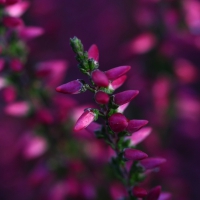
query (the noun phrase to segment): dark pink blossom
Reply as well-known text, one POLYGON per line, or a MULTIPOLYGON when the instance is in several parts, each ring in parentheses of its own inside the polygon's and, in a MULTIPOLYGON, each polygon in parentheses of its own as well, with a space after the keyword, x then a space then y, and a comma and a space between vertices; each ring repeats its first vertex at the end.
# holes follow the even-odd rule
POLYGON ((83 83, 78 79, 73 81, 72 81, 57 87, 56 90, 58 92, 68 94, 77 94, 81 92, 83 85, 83 83))
POLYGON ((149 156, 145 153, 139 150, 131 148, 127 148, 124 150, 124 154, 123 154, 125 159, 128 160, 135 160, 133 161, 137 160, 141 160, 148 157, 149 156))
POLYGON ((143 128, 138 131, 134 133, 129 137, 126 137, 130 139, 131 145, 135 145, 134 146, 138 144, 144 140, 144 138, 145 140, 147 136, 151 133, 152 129, 153 128, 148 127, 144 127, 146 128, 143 128))
POLYGON ((12 5, 21 1, 22 0, 5 0, 7 6, 8 5, 12 5))
POLYGON ((13 71, 18 72, 20 72, 23 68, 22 62, 18 59, 16 58, 14 59, 12 59, 10 63, 10 67, 13 71))
POLYGON ((136 186, 134 186, 133 191, 133 195, 136 197, 141 198, 145 198, 143 197, 147 196, 147 192, 144 188, 136 186))
POLYGON ((92 122, 95 120, 95 115, 96 117, 95 113, 90 110, 86 110, 79 118, 76 123, 74 127, 74 131, 79 131, 85 128, 92 122))
POLYGON ((137 131, 148 123, 148 121, 146 120, 130 120, 126 129, 131 135, 132 133, 137 131))
POLYGON ((146 170, 155 168, 166 162, 166 159, 158 157, 154 157, 156 158, 147 158, 141 161, 140 160, 140 165, 146 170))
POLYGON ((117 79, 121 76, 128 72, 131 68, 130 66, 118 66, 120 67, 116 67, 111 69, 107 71, 105 71, 105 73, 109 80, 112 80, 110 81, 117 79))
POLYGON ((20 26, 23 25, 23 21, 19 18, 15 17, 4 17, 3 19, 3 23, 6 27, 11 28, 15 28, 20 26))
POLYGON ((98 91, 95 95, 96 96, 94 96, 96 103, 101 104, 107 104, 108 103, 110 98, 108 94, 102 91, 98 91))
POLYGON ((40 27, 36 27, 33 26, 29 27, 22 27, 22 28, 18 30, 19 37, 25 40, 27 40, 40 36, 44 33, 44 29, 40 27))
POLYGON ((127 77, 128 76, 124 75, 114 80, 110 85, 111 89, 115 90, 121 86, 121 84, 122 86, 125 81, 126 81, 127 77))
POLYGON ((91 75, 93 81, 95 85, 99 86, 100 87, 108 87, 109 83, 109 81, 107 77, 104 72, 103 72, 99 70, 94 70, 91 75))
POLYGON ((149 191, 149 192, 147 196, 146 200, 158 200, 159 197, 161 192, 161 186, 157 186, 153 188, 149 191))
POLYGON ((117 94, 113 95, 114 100, 113 100, 115 104, 119 106, 129 102, 135 97, 138 95, 139 91, 137 90, 126 90, 128 91, 121 92, 117 94))
POLYGON ((118 133, 124 130, 125 130, 126 126, 127 128, 128 123, 127 119, 123 114, 119 113, 115 113, 109 117, 108 122, 108 123, 110 127, 114 132, 118 133))
POLYGON ((10 15, 8 16, 15 17, 19 17, 24 14, 24 13, 28 8, 30 4, 28 1, 24 1, 17 3, 13 5, 6 6, 5 11, 6 9, 6 12, 10 15))
POLYGON ((92 58, 96 61, 100 60, 99 59, 99 52, 98 47, 94 44, 89 48, 88 53, 88 57, 91 58, 92 58))

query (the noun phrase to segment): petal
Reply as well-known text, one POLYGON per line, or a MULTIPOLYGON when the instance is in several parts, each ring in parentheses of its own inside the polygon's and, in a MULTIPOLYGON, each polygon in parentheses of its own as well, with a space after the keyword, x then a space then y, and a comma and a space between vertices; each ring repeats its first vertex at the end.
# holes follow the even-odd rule
POLYGON ((99 59, 99 52, 98 47, 94 44, 89 48, 88 53, 88 57, 91 58, 92 58, 96 61, 100 60, 99 59))

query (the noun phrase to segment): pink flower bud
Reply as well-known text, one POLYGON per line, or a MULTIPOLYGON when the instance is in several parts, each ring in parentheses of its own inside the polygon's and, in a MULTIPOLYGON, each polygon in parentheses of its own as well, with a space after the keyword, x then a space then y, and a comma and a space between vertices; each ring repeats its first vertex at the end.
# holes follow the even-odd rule
POLYGON ((5 102, 9 103, 7 102, 13 102, 16 98, 17 95, 16 92, 15 88, 13 86, 9 86, 4 89, 2 94, 3 98, 5 101, 5 102))
POLYGON ((6 106, 4 110, 6 114, 13 116, 20 117, 26 116, 28 113, 30 109, 30 107, 29 103, 25 102, 17 102, 10 104, 7 106, 6 106))
POLYGON ((114 99, 114 103, 119 106, 129 102, 140 92, 136 90, 129 90, 113 95, 114 99))
POLYGON ((107 71, 105 71, 105 73, 109 80, 114 80, 118 78, 128 72, 131 68, 130 66, 120 66, 115 68, 114 68, 107 71))
POLYGON ((89 48, 88 53, 88 57, 91 58, 92 58, 96 61, 100 60, 99 59, 99 52, 98 47, 94 44, 89 48))
POLYGON ((1 58, 0 61, 0 73, 2 71, 5 65, 5 60, 1 58))
POLYGON ((19 32, 19 37, 23 39, 27 40, 40 36, 44 33, 44 29, 39 27, 24 27, 20 29, 19 32))
POLYGON ((149 156, 145 153, 139 150, 131 148, 126 148, 124 151, 124 158, 127 160, 135 160, 133 161, 137 160, 141 160, 148 157, 149 156))
POLYGON ((79 131, 85 128, 93 121, 94 121, 96 116, 95 117, 95 113, 89 110, 86 110, 79 118, 76 123, 74 127, 74 131, 79 131))
POLYGON ((127 77, 128 76, 124 75, 115 80, 111 83, 111 89, 115 90, 121 86, 125 81, 127 78, 127 77))
POLYGON ((99 86, 100 87, 108 87, 109 83, 109 81, 107 77, 104 72, 103 72, 99 70, 94 70, 91 75, 93 81, 95 85, 99 86))
POLYGON ((101 130, 101 125, 95 122, 93 122, 87 126, 86 129, 87 131, 93 134, 95 133, 95 131, 101 130))
POLYGON ((96 102, 99 104, 107 104, 109 102, 109 98, 110 98, 108 94, 102 91, 98 91, 95 95, 95 97, 94 97, 96 102))
POLYGON ((77 94, 81 92, 83 85, 83 83, 78 79, 73 81, 72 81, 57 87, 56 90, 58 92, 68 94, 77 94))
POLYGON ((147 191, 143 188, 136 186, 133 188, 133 194, 134 196, 139 198, 143 198, 147 195, 147 191))
POLYGON ((8 16, 15 17, 19 17, 24 14, 24 13, 28 8, 30 4, 29 2, 25 1, 21 2, 20 2, 16 4, 8 6, 5 8, 6 12, 10 15, 8 16))
POLYGON ((130 120, 126 129, 131 135, 132 133, 137 131, 148 123, 148 121, 146 120, 130 120))
POLYGON ((4 17, 3 19, 3 23, 6 27, 11 28, 15 28, 19 26, 23 25, 23 21, 19 18, 13 17, 4 17))
POLYGON ((128 138, 130 139, 131 143, 131 145, 135 145, 134 146, 140 143, 141 142, 151 133, 152 129, 153 128, 148 127, 144 127, 146 128, 143 128, 138 131, 134 133, 129 137, 128 138))
POLYGON ((119 113, 115 113, 109 117, 108 122, 108 123, 110 127, 114 132, 118 133, 122 131, 127 127, 128 123, 127 119, 123 114, 119 113))
POLYGON ((162 192, 159 197, 158 200, 172 200, 172 195, 171 194, 166 192, 162 192))
POLYGON ((155 168, 166 162, 166 159, 158 157, 154 157, 156 158, 147 158, 141 161, 140 160, 140 165, 146 170, 155 168))
POLYGON ((23 68, 23 66, 20 60, 18 59, 12 59, 10 63, 10 67, 12 70, 16 72, 20 72, 23 68))
POLYGON ((149 191, 149 192, 147 196, 146 200, 158 200, 159 197, 161 192, 161 186, 157 186, 153 188, 149 191))

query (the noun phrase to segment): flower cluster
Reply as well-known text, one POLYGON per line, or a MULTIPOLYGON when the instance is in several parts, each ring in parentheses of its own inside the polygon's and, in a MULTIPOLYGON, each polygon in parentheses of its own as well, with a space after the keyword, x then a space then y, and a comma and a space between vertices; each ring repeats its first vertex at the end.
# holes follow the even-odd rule
POLYGON ((74 131, 80 131, 86 128, 89 132, 93 132, 98 138, 104 139, 106 143, 110 145, 117 155, 112 158, 111 163, 116 176, 120 179, 126 188, 127 192, 125 195, 126 199, 139 199, 153 200, 162 199, 161 188, 159 185, 148 192, 142 187, 140 185, 147 173, 166 161, 164 158, 157 157, 149 159, 147 154, 139 150, 137 150, 135 145, 145 139, 150 132, 148 128, 143 128, 148 122, 147 120, 129 119, 122 113, 132 99, 138 95, 139 91, 135 90, 129 90, 115 94, 112 93, 126 81, 126 73, 132 68, 129 66, 121 66, 105 71, 99 70, 99 65, 98 61, 99 55, 98 49, 96 45, 92 45, 88 51, 88 52, 85 51, 81 42, 78 38, 74 37, 70 41, 71 46, 76 55, 76 57, 80 71, 88 76, 90 81, 89 85, 83 80, 78 79, 62 85, 56 88, 57 91, 66 94, 77 94, 89 90, 94 93, 94 99, 100 108, 87 108, 79 118, 74 127, 74 131), (105 123, 104 125, 93 122, 102 117, 105 123), (134 138, 136 142, 131 143, 130 137, 134 138))

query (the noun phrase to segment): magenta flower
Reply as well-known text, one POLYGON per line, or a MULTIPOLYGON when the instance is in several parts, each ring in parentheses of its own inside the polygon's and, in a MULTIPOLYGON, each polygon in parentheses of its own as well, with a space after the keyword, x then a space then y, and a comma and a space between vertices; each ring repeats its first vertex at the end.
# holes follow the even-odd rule
POLYGON ((110 85, 110 86, 112 90, 116 90, 118 88, 122 85, 124 85, 122 84, 126 81, 127 77, 128 76, 124 75, 114 80, 110 85))
POLYGON ((126 129, 131 135, 132 133, 137 131, 148 123, 148 121, 146 120, 130 120, 126 129))
POLYGON ((152 129, 153 128, 148 127, 144 127, 146 128, 143 128, 138 131, 134 133, 129 137, 128 138, 130 139, 131 143, 131 145, 135 145, 134 146, 138 144, 144 140, 144 138, 145 140, 147 136, 151 133, 152 129))
POLYGON ((94 44, 89 48, 88 53, 88 57, 91 58, 92 58, 96 61, 100 60, 99 59, 99 52, 98 47, 94 44))
POLYGON ((83 87, 83 83, 78 79, 73 81, 72 81, 57 87, 56 90, 58 92, 68 94, 76 94, 80 93, 83 87))
POLYGON ((23 27, 18 31, 19 35, 19 37, 25 40, 27 40, 40 36, 44 33, 44 29, 43 28, 31 26, 32 27, 23 27))
POLYGON ((114 103, 115 104, 119 106, 129 102, 135 97, 138 95, 139 91, 137 90, 129 90, 113 95, 114 103))
POLYGON ((115 113, 109 117, 108 122, 108 123, 110 127, 114 132, 118 133, 124 130, 125 130, 126 126, 127 128, 128 123, 127 119, 123 114, 119 113, 115 113))
POLYGON ((23 68, 23 66, 20 60, 18 59, 12 59, 10 63, 10 67, 12 70, 16 72, 20 72, 23 68))
POLYGON ((147 196, 147 192, 144 188, 136 186, 133 188, 133 195, 139 198, 145 198, 143 197, 147 196))
POLYGON ((110 98, 108 94, 102 91, 98 91, 95 95, 94 97, 96 102, 96 103, 101 104, 103 105, 108 103, 110 98))
POLYGON ((15 17, 4 17, 3 20, 3 24, 7 27, 11 28, 15 28, 20 26, 23 25, 23 21, 19 18, 15 17))
POLYGON ((99 70, 94 70, 91 75, 93 81, 95 85, 99 86, 100 87, 108 87, 109 83, 109 81, 107 77, 104 72, 103 72, 99 70))
POLYGON ((84 112, 79 118, 76 123, 74 127, 74 131, 79 131, 85 128, 92 122, 95 120, 96 114, 90 110, 89 109, 85 111, 84 112))
POLYGON ((27 115, 28 114, 30 110, 30 106, 29 103, 24 101, 19 101, 21 102, 15 102, 10 104, 6 106, 4 110, 6 114, 13 116, 19 117, 23 117, 27 115))
POLYGON ((22 1, 13 5, 6 6, 5 11, 6 9, 6 12, 10 15, 8 16, 15 17, 19 17, 24 14, 24 13, 28 8, 30 4, 28 1, 22 1))
POLYGON ((159 197, 161 192, 161 186, 157 186, 153 188, 149 191, 149 192, 147 196, 146 200, 158 200, 159 197))
POLYGON ((140 160, 140 165, 146 170, 155 168, 166 162, 166 159, 158 157, 154 157, 156 158, 147 158, 141 161, 140 160))
POLYGON ((148 157, 149 156, 145 153, 139 150, 131 148, 126 148, 124 151, 124 155, 123 155, 126 160, 135 160, 133 161, 137 160, 141 160, 148 157))
POLYGON ((105 73, 109 80, 114 80, 120 77, 129 71, 131 68, 130 66, 118 66, 120 67, 113 68, 107 71, 105 71, 105 73))

